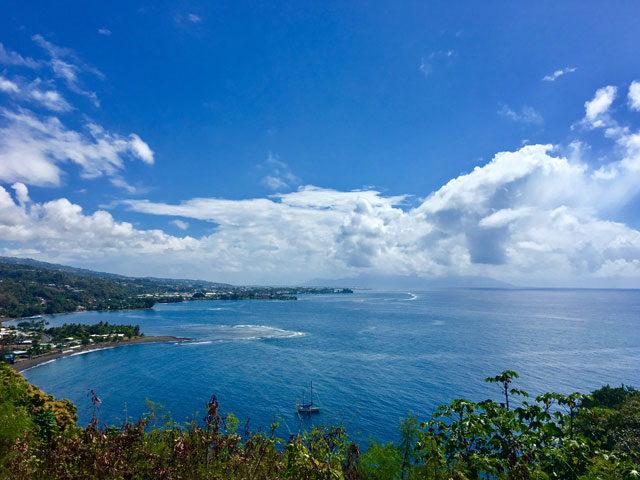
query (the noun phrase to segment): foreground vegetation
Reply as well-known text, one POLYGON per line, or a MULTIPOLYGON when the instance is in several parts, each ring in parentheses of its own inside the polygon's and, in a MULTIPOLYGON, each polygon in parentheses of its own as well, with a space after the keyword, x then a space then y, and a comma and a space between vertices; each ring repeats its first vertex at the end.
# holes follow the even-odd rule
POLYGON ((503 403, 488 401, 477 403, 461 399, 440 407, 432 419, 422 423, 410 416, 399 425, 399 443, 380 444, 374 440, 364 454, 350 441, 342 427, 324 427, 283 440, 275 437, 276 425, 268 432, 238 432, 238 420, 231 415, 221 416, 215 395, 208 403, 203 421, 178 426, 167 419, 161 420, 153 407, 136 423, 126 422, 117 427, 100 426, 96 414, 100 401, 93 391, 88 392, 94 408, 93 421, 85 428, 76 427, 76 406, 65 400, 59 401, 44 394, 6 366, 0 366, 0 478, 21 479, 338 479, 354 480, 361 478, 384 479, 617 479, 640 478, 640 393, 629 387, 604 387, 590 395, 548 393, 530 401, 525 392, 510 387, 517 373, 508 371, 487 380, 498 384, 504 397, 503 403))

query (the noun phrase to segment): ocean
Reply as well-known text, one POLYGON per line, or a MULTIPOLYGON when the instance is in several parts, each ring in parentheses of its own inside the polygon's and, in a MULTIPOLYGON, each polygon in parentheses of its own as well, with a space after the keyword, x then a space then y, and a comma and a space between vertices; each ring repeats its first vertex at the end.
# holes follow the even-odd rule
POLYGON ((426 420, 438 405, 462 397, 478 401, 501 397, 497 386, 485 383, 484 378, 508 369, 521 374, 514 385, 534 395, 546 392, 588 392, 605 384, 640 386, 640 290, 544 290, 461 289, 401 292, 357 291, 352 295, 302 295, 298 301, 197 301, 157 306, 147 311, 91 312, 46 317, 51 325, 99 322, 138 324, 146 335, 173 335, 193 338, 191 342, 135 345, 96 351, 60 359, 24 371, 26 378, 49 394, 70 399, 78 406, 79 424, 88 424, 91 414, 88 390, 93 389, 102 400, 98 415, 101 423, 113 424, 142 415, 148 399, 159 404, 179 422, 202 418, 207 399, 216 394, 222 411, 233 413, 253 430, 266 430, 273 421, 280 424, 278 432, 282 438, 314 424, 344 424, 351 435, 363 443, 373 436, 382 441, 397 440, 397 425, 408 413, 426 420), (320 413, 301 419, 294 410, 304 391, 308 401, 310 381, 314 387, 314 401, 322 407, 320 413))

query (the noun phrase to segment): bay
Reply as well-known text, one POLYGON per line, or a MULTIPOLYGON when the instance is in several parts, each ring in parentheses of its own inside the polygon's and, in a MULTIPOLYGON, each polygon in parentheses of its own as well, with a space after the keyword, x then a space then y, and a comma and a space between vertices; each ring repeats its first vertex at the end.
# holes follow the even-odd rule
POLYGON ((180 422, 203 417, 204 406, 211 394, 216 394, 223 412, 232 412, 242 420, 249 417, 251 429, 268 429, 272 421, 280 422, 279 433, 283 438, 313 424, 344 423, 351 435, 364 441, 372 435, 384 441, 395 440, 398 422, 410 412, 425 420, 438 405, 462 396, 476 401, 500 397, 496 386, 484 383, 483 379, 506 369, 517 371, 521 376, 516 385, 532 393, 590 391, 605 384, 640 386, 640 290, 537 290, 463 289, 402 292, 357 291, 352 295, 301 296, 298 301, 199 301, 157 306, 147 311, 87 312, 47 317, 51 325, 99 322, 138 324, 147 335, 172 335, 194 338, 186 343, 142 344, 96 351, 56 360, 24 371, 26 378, 49 394, 70 399, 78 406, 79 424, 86 425, 92 416, 87 391, 93 388, 102 400, 99 421, 110 424, 141 416, 147 398, 162 405, 180 422), (294 407, 313 380, 314 398, 323 408, 320 414, 300 419, 294 407))

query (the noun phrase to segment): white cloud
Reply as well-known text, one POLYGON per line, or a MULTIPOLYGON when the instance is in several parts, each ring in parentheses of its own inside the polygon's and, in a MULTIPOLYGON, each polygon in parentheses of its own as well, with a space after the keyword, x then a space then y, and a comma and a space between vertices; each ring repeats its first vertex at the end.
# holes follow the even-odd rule
POLYGON ((49 109, 56 112, 66 112, 72 110, 71 106, 57 90, 41 90, 34 88, 29 91, 30 97, 37 102, 49 109))
POLYGON ((13 66, 26 67, 32 69, 36 69, 41 66, 41 62, 35 60, 29 57, 23 57, 16 52, 11 50, 6 49, 2 43, 0 43, 0 64, 13 66))
POLYGON ((576 279, 636 278, 640 282, 637 260, 640 256, 640 231, 606 219, 607 212, 629 203, 639 192, 640 172, 622 163, 625 158, 613 161, 624 175, 599 179, 576 152, 570 159, 554 155, 551 145, 530 145, 513 152, 500 152, 488 163, 449 181, 415 208, 408 207, 405 196, 385 196, 374 190, 344 192, 310 186, 264 198, 240 200, 196 198, 173 204, 131 199, 122 203, 128 208, 139 213, 175 217, 169 222, 181 229, 188 228, 188 218, 211 222, 213 231, 197 239, 175 237, 157 230, 140 230, 101 211, 88 215, 64 198, 38 205, 29 200, 26 187, 15 187, 18 204, 4 190, 0 191, 0 241, 18 241, 23 248, 42 252, 40 258, 58 258, 61 252, 76 259, 87 259, 97 251, 113 270, 117 264, 127 271, 124 259, 135 259, 137 273, 161 275, 173 270, 175 275, 204 277, 239 282, 295 282, 318 276, 341 276, 360 271, 397 274, 440 275, 486 275, 518 283, 575 284, 576 279))
MULTIPOLYGON (((626 279, 629 285, 640 286, 640 231, 610 219, 640 194, 640 134, 607 119, 609 128, 616 126, 615 147, 596 170, 583 158, 583 151, 575 142, 566 158, 552 145, 527 145, 515 151, 497 153, 491 161, 452 179, 413 208, 404 195, 386 196, 371 188, 347 192, 307 185, 285 193, 252 199, 192 198, 174 204, 148 200, 127 200, 116 204, 141 214, 172 217, 167 221, 181 230, 188 228, 188 218, 212 223, 210 231, 199 238, 173 236, 159 230, 144 230, 114 219, 110 213, 100 210, 88 215, 65 198, 42 203, 31 201, 25 183, 40 185, 60 183, 60 165, 70 161, 80 166, 84 176, 108 175, 111 182, 128 191, 135 191, 122 176, 123 159, 129 155, 151 164, 153 153, 137 136, 119 137, 91 123, 83 133, 67 129, 56 117, 41 118, 28 111, 4 112, 0 132, 0 180, 13 183, 14 199, 8 190, 0 189, 0 240, 9 252, 39 252, 39 258, 141 275, 168 275, 250 283, 293 283, 316 277, 339 277, 361 272, 422 275, 484 275, 521 284, 568 285, 589 281, 605 286, 609 280, 626 279)), ((292 188, 299 182, 277 155, 270 155, 260 169, 292 188)), ((611 104, 603 101, 586 108, 595 122, 606 116, 611 104)))
POLYGON ((131 134, 129 142, 131 148, 137 157, 147 164, 154 164, 154 154, 146 142, 143 141, 139 136, 135 134, 131 134))
POLYGON ((16 197, 20 205, 24 206, 30 202, 27 186, 22 183, 17 182, 12 185, 12 187, 16 193, 16 197))
POLYGON ((47 52, 51 59, 49 64, 55 76, 64 80, 69 89, 78 94, 88 97, 97 108, 100 104, 96 93, 82 88, 82 83, 79 77, 80 72, 88 72, 103 79, 104 75, 99 70, 86 64, 79 59, 73 50, 66 48, 57 46, 45 39, 41 35, 37 34, 32 36, 32 40, 47 52))
POLYGON ((72 110, 71 106, 59 92, 48 86, 48 82, 44 82, 38 78, 30 83, 21 82, 20 84, 0 76, 0 91, 11 94, 16 100, 28 101, 36 103, 55 112, 66 112, 72 110))
POLYGON ((433 72, 436 66, 440 64, 449 64, 455 55, 456 57, 456 52, 452 50, 439 50, 430 53, 427 57, 422 57, 419 67, 420 70, 424 75, 426 77, 430 76, 433 72))
POLYGON ((293 174, 287 164, 281 161, 278 156, 271 153, 269 153, 268 158, 259 168, 269 172, 262 178, 261 183, 274 191, 289 189, 299 184, 300 182, 299 178, 293 174))
POLYGON ((105 258, 129 259, 133 256, 157 255, 161 256, 171 252, 178 254, 198 247, 199 242, 191 237, 176 237, 168 235, 159 230, 137 230, 131 223, 115 221, 109 212, 99 210, 90 215, 84 214, 81 207, 63 198, 43 203, 35 203, 28 201, 28 191, 24 185, 18 184, 13 186, 21 203, 16 204, 7 190, 0 186, 0 239, 7 241, 18 241, 21 245, 21 250, 45 252, 63 259, 77 259, 94 257, 98 251, 105 258))
POLYGON ((586 110, 584 121, 593 128, 603 127, 609 125, 608 112, 617 94, 617 88, 613 86, 606 86, 597 90, 595 95, 592 100, 585 102, 585 112, 586 110))
POLYGON ((193 13, 189 13, 187 16, 187 18, 190 22, 194 23, 198 23, 202 22, 202 18, 199 16, 193 13))
POLYGON ((517 122, 533 125, 540 125, 544 124, 544 119, 534 108, 526 105, 522 107, 520 112, 516 112, 504 103, 498 111, 498 114, 504 117, 517 122))
POLYGON ((109 29, 103 28, 98 29, 98 31, 100 35, 106 36, 110 36, 112 33, 109 29))
POLYGON ((175 219, 169 222, 169 223, 173 225, 182 230, 187 230, 189 227, 189 223, 178 219, 175 219))
POLYGON ((633 110, 640 111, 640 81, 633 81, 629 88, 628 96, 629 108, 633 110))
POLYGON ((288 187, 287 183, 282 180, 281 178, 270 175, 266 175, 262 180, 262 183, 271 189, 276 191, 284 189, 288 187))
POLYGON ((428 77, 433 71, 433 67, 430 62, 423 57, 422 56, 419 68, 422 73, 426 76, 428 77))
POLYGON ((22 182, 33 185, 60 185, 62 173, 58 165, 66 162, 75 163, 81 167, 83 178, 93 178, 103 175, 114 175, 123 168, 123 159, 129 156, 140 159, 146 163, 153 163, 153 154, 146 144, 134 133, 128 139, 106 131, 100 126, 93 124, 87 124, 87 134, 67 129, 57 117, 40 118, 30 111, 22 109, 16 112, 3 109, 0 112, 1 121, 0 126, 0 181, 11 182, 22 182))
POLYGON ((568 67, 554 71, 551 75, 547 75, 541 80, 546 81, 553 82, 558 78, 568 73, 571 73, 576 71, 577 69, 574 67, 568 67))
POLYGON ((1 76, 0 77, 0 91, 2 91, 8 93, 18 93, 20 89, 19 88, 17 84, 1 76))
POLYGON ((176 216, 208 221, 217 225, 215 232, 200 239, 203 259, 218 271, 247 278, 302 279, 320 275, 338 275, 360 270, 401 274, 414 273, 421 275, 460 274, 487 275, 519 282, 535 280, 572 283, 577 278, 602 278, 620 275, 629 276, 629 262, 640 257, 640 233, 622 224, 601 219, 599 214, 626 204, 639 192, 640 171, 629 171, 615 179, 598 179, 587 165, 579 161, 551 155, 552 147, 547 145, 531 145, 514 152, 501 152, 490 162, 450 181, 415 208, 403 208, 405 197, 385 197, 372 190, 345 192, 308 186, 268 199, 229 200, 210 198, 197 198, 174 205, 141 200, 125 202, 130 209, 146 214, 176 216))

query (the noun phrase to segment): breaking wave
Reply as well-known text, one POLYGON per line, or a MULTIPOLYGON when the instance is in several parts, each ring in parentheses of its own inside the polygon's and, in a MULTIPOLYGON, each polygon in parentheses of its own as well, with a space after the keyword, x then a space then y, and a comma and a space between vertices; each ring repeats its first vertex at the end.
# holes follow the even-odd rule
POLYGON ((207 340, 217 340, 228 341, 249 340, 278 339, 299 337, 307 335, 305 332, 293 331, 262 325, 249 325, 241 324, 239 325, 222 325, 210 326, 207 330, 205 334, 207 340))

